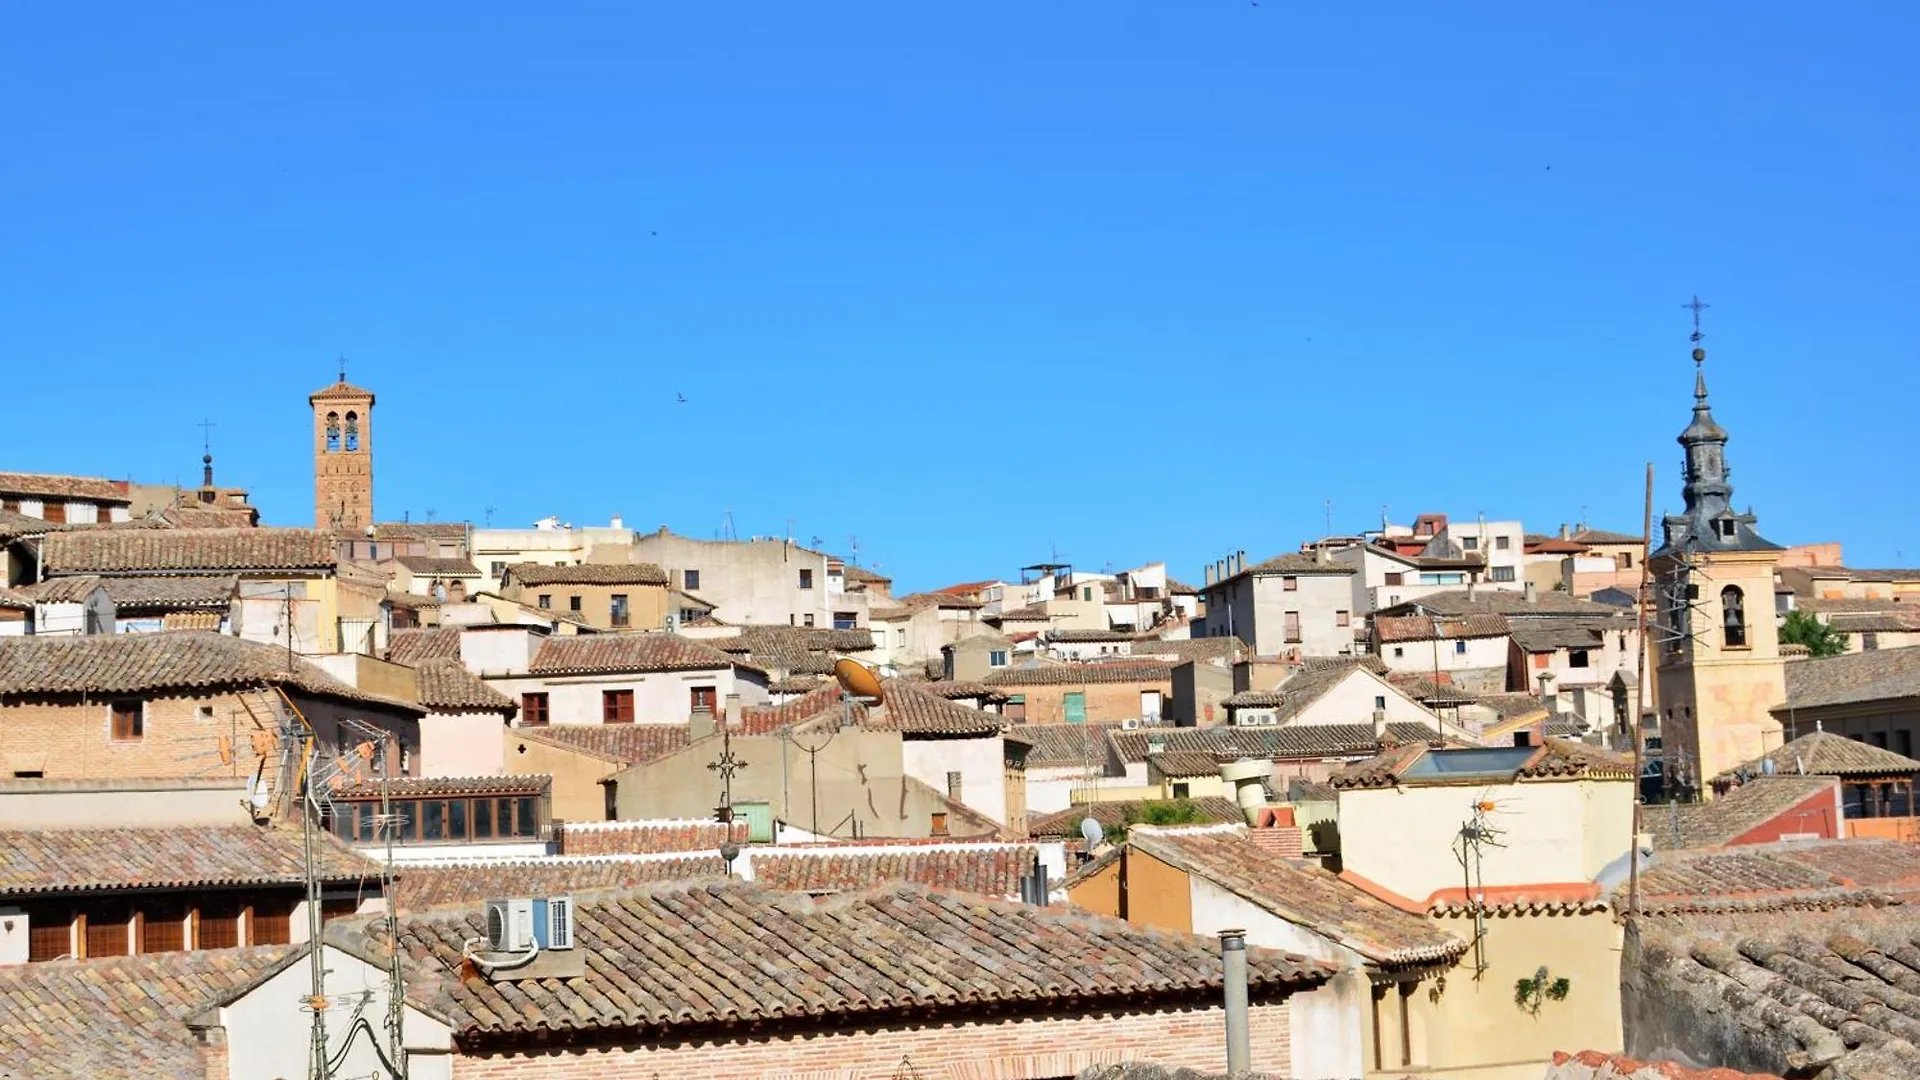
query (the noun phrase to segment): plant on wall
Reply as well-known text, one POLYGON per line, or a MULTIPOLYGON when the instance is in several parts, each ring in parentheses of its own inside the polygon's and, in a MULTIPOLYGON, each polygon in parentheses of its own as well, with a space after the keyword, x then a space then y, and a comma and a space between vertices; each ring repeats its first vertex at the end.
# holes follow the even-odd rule
POLYGON ((1517 1006, 1537 1017, 1542 1004, 1548 1000, 1562 1002, 1570 993, 1570 981, 1565 977, 1551 978, 1547 967, 1541 966, 1532 977, 1517 980, 1514 999, 1517 1006))

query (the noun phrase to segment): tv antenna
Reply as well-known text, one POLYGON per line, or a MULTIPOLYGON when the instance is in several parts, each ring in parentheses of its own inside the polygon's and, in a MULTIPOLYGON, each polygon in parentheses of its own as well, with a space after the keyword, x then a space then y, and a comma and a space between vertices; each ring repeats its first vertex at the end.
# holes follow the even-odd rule
POLYGON ((1485 947, 1486 927, 1486 903, 1483 864, 1485 847, 1506 847, 1501 838, 1505 833, 1490 822, 1490 815, 1500 808, 1484 791, 1472 805, 1472 815, 1459 829, 1453 847, 1456 858, 1463 868, 1464 890, 1474 922, 1472 945, 1474 953, 1474 977, 1477 982, 1489 968, 1485 947))
POLYGON ((488 505, 483 509, 484 520, 487 527, 491 527, 496 509, 494 505, 488 505))

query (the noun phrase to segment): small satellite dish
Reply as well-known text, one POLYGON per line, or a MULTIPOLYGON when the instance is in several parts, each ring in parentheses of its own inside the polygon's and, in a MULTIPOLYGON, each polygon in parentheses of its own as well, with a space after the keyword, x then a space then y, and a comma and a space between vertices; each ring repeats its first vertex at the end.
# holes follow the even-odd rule
POLYGON ((251 806, 256 809, 263 809, 269 801, 269 794, 264 783, 250 778, 247 785, 248 793, 248 800, 251 806))
POLYGON ((1081 833, 1090 849, 1105 841, 1105 830, 1093 816, 1089 815, 1081 823, 1081 833))
POLYGON ((837 661, 834 666, 834 676, 846 694, 871 699, 877 702, 885 700, 880 682, 872 671, 856 661, 844 658, 837 661))

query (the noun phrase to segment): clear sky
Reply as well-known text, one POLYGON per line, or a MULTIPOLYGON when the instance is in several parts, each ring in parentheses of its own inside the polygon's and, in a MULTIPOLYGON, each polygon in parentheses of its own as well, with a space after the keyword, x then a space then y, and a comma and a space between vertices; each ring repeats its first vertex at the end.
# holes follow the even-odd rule
POLYGON ((1689 407, 1686 298, 1704 296, 1716 416, 1730 429, 1736 494, 1778 543, 1841 539, 1856 566, 1920 561, 1910 440, 1920 328, 1920 73, 1911 52, 1920 17, 1908 4, 1703 3, 1315 4, 1274 0, 1099 0, 502 4, 6 4, 0 22, 0 467, 192 481, 208 417, 221 480, 252 487, 270 523, 311 523, 309 394, 346 354, 352 381, 376 389, 377 513, 525 523, 544 515, 712 536, 730 511, 739 535, 793 533, 880 565, 908 589, 1005 574, 1055 553, 1089 570, 1164 558, 1182 579, 1228 549, 1266 557, 1324 529, 1351 531, 1425 510, 1526 521, 1638 528, 1644 463, 1658 467, 1656 510, 1678 507, 1677 444, 1689 407))

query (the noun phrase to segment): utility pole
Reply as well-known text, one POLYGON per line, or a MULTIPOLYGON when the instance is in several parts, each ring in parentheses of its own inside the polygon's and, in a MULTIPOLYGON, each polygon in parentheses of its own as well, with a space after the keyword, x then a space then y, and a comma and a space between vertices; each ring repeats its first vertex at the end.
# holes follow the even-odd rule
POLYGON ((1647 558, 1650 550, 1654 468, 1650 461, 1646 467, 1640 561, 1640 583, 1637 595, 1637 621, 1638 647, 1634 713, 1628 720, 1632 755, 1634 782, 1629 878, 1629 917, 1637 917, 1639 910, 1639 838, 1642 826, 1642 807, 1643 735, 1640 703, 1647 695, 1647 654, 1649 646, 1647 627, 1647 606, 1650 599, 1650 571, 1647 558))

